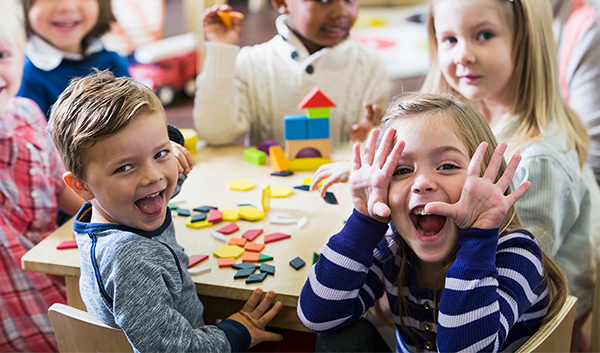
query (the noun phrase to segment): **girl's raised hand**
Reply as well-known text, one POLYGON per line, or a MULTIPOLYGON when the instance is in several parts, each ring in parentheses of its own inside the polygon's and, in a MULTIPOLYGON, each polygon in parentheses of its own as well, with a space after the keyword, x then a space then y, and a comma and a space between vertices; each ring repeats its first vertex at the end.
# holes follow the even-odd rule
POLYGON ((376 150, 376 142, 379 131, 375 129, 371 131, 365 146, 365 151, 361 160, 360 151, 360 145, 356 143, 353 147, 352 156, 352 168, 349 180, 349 185, 355 209, 360 213, 382 222, 386 223, 390 221, 391 211, 388 205, 388 193, 390 181, 405 145, 404 141, 396 141, 392 150, 391 147, 394 137, 396 131, 391 128, 386 131, 384 136, 378 149, 376 150))
POLYGON ((231 12, 231 6, 227 5, 219 5, 217 4, 205 10, 203 21, 204 32, 206 41, 210 41, 236 45, 238 45, 240 41, 242 32, 242 24, 241 19, 234 16, 232 16, 232 23, 231 27, 227 27, 223 22, 217 13, 218 11, 225 12, 231 12))
POLYGON ((512 157, 503 175, 495 182, 507 145, 503 142, 498 145, 483 176, 480 177, 481 164, 488 144, 483 141, 478 147, 469 165, 467 176, 459 201, 455 205, 442 202, 431 202, 425 206, 425 211, 431 213, 452 218, 460 229, 470 228, 491 229, 499 227, 510 207, 516 203, 529 188, 531 184, 526 181, 508 196, 504 195, 511 182, 517 167, 521 160, 521 156, 517 153, 512 157))
POLYGON ((315 191, 320 182, 324 180, 320 190, 321 197, 324 197, 328 188, 334 184, 347 182, 351 171, 351 162, 347 161, 340 162, 337 162, 321 165, 313 175, 311 179, 310 191, 315 191))

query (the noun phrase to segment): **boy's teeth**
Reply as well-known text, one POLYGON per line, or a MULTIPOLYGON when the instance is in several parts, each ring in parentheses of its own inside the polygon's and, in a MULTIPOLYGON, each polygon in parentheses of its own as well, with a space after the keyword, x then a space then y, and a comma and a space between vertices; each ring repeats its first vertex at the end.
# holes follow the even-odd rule
POLYGON ((158 196, 160 193, 161 192, 157 192, 157 193, 150 195, 149 195, 144 198, 150 198, 158 196))

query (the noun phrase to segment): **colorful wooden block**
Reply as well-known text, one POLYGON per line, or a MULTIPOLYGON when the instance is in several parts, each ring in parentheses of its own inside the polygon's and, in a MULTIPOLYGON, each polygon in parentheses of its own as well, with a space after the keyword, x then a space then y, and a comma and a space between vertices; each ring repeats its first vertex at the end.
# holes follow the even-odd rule
POLYGON ((248 278, 251 275, 256 271, 256 268, 245 268, 238 270, 238 272, 234 275, 234 279, 248 278))
POLYGON ((269 148, 272 146, 279 146, 279 145, 276 141, 272 140, 268 140, 261 142, 257 147, 257 149, 263 152, 268 155, 269 155, 269 148))
POLYGON ((298 270, 305 266, 305 262, 299 257, 296 257, 296 258, 290 261, 289 264, 296 270, 298 270))
POLYGON ((301 185, 299 186, 294 186, 294 189, 300 189, 298 190, 308 191, 310 190, 310 186, 308 185, 301 185))
POLYGON ((249 148, 244 150, 244 160, 251 163, 259 165, 264 165, 266 162, 266 153, 254 148, 249 148))
POLYGON ((313 171, 317 169, 322 165, 331 163, 331 159, 327 158, 298 158, 287 161, 289 169, 293 171, 313 171))
POLYGON ((275 274, 275 266, 267 264, 262 263, 260 267, 260 272, 264 272, 270 275, 274 276, 275 274))
POLYGON ((258 262, 260 263, 268 261, 272 261, 273 259, 273 257, 268 255, 262 254, 260 254, 259 257, 258 262))
POLYGON ((180 216, 189 217, 191 215, 191 211, 188 209, 181 208, 177 208, 177 215, 180 216))
POLYGON ((226 242, 226 240, 225 236, 221 233, 214 231, 210 231, 211 234, 214 239, 222 242, 226 242))
POLYGON ((215 231, 226 235, 230 234, 239 230, 239 227, 236 223, 232 223, 215 231))
POLYGON ((305 225, 307 224, 307 218, 308 217, 304 216, 300 218, 297 223, 299 229, 300 229, 305 225))
POLYGON ((200 214, 195 214, 190 217, 189 222, 194 223, 198 222, 203 221, 206 219, 207 215, 207 213, 198 213, 200 214))
POLYGON ((327 118, 320 118, 316 119, 308 119, 308 139, 326 139, 330 138, 329 119, 327 118))
POLYGON ((265 248, 265 244, 255 243, 254 243, 251 242, 246 245, 245 250, 248 251, 256 252, 260 252, 265 248))
POLYGON ((219 10, 216 12, 219 17, 220 18, 222 23, 228 28, 230 28, 233 24, 233 17, 236 17, 240 19, 240 20, 244 18, 244 16, 242 13, 235 11, 221 11, 219 10))
POLYGON ((169 209, 173 210, 177 210, 178 206, 173 204, 170 204, 168 205, 169 209))
POLYGON ((249 221, 253 221, 260 220, 264 218, 264 212, 252 206, 242 206, 238 208, 239 217, 242 219, 249 221))
POLYGON ((264 281, 268 274, 263 272, 264 273, 253 274, 251 275, 247 278, 245 283, 247 284, 260 283, 264 281))
POLYGON ((229 258, 219 258, 218 260, 218 264, 220 268, 225 267, 230 267, 235 264, 235 258, 231 257, 229 258))
POLYGON ((272 176, 276 176, 283 177, 289 176, 295 174, 291 171, 283 171, 279 172, 271 173, 272 176))
POLYGON ((271 188, 271 196, 277 198, 284 198, 290 196, 293 192, 293 190, 287 187, 283 186, 277 186, 271 188))
POLYGON ((238 210, 234 209, 225 209, 221 211, 222 213, 222 220, 225 221, 236 221, 239 219, 239 215, 238 210))
POLYGON ((212 209, 218 209, 217 207, 209 206, 200 206, 202 207, 197 207, 193 209, 194 211, 198 212, 207 213, 212 209))
POLYGON ((196 268, 188 269, 188 271, 191 277, 192 276, 197 275, 211 271, 211 267, 200 267, 196 268))
POLYGON ((213 223, 221 221, 223 216, 222 212, 215 209, 212 209, 208 212, 207 217, 207 221, 209 222, 213 222, 213 223))
MULTIPOLYGON (((214 224, 211 222, 209 222, 206 220, 202 221, 194 222, 193 223, 189 221, 187 223, 186 221, 186 226, 189 227, 197 229, 199 229, 212 226, 214 224)), ((191 220, 191 217, 190 218, 191 220)))
POLYGON ((270 157, 271 165, 274 170, 278 172, 285 171, 289 170, 289 168, 281 147, 282 146, 271 146, 269 152, 270 150, 270 157))
POLYGON ((289 238, 292 236, 288 234, 278 233, 273 233, 271 234, 265 235, 264 239, 264 243, 266 244, 277 241, 289 238))
POLYGON ((251 268, 256 269, 260 267, 260 266, 250 263, 246 263, 242 262, 242 263, 232 265, 232 268, 237 269, 251 268))
POLYGON ((314 87, 303 99, 298 105, 298 109, 316 108, 325 107, 336 107, 335 103, 320 90, 319 87, 314 87))
POLYGON ((324 107, 322 108, 308 108, 307 111, 307 117, 310 119, 329 118, 330 116, 330 108, 328 107, 324 107))
POLYGON ((284 134, 286 140, 302 140, 308 138, 308 120, 307 116, 303 115, 293 115, 284 115, 284 134))
POLYGON ((229 257, 238 258, 244 254, 244 249, 236 245, 227 245, 225 246, 221 246, 214 250, 213 255, 219 258, 227 258, 229 257))
POLYGON ((263 212, 268 212, 270 209, 270 204, 272 195, 272 191, 268 183, 263 189, 262 194, 262 198, 261 202, 263 210, 263 212))
POLYGON ((254 185, 252 181, 240 179, 241 180, 237 180, 229 182, 228 185, 231 190, 242 191, 246 191, 250 190, 254 188, 254 185))
POLYGON ((249 252, 245 252, 242 258, 242 262, 246 262, 257 263, 260 257, 260 255, 259 253, 249 252))
POLYGON ((335 196, 332 192, 327 191, 325 196, 323 198, 327 203, 332 204, 338 204, 337 200, 335 196))
MULTIPOLYGON (((331 158, 331 142, 330 138, 325 138, 323 139, 317 139, 295 140, 285 140, 286 155, 286 159, 291 160, 298 158, 298 156, 308 149, 313 149, 319 152, 321 158, 331 158)), ((309 157, 312 158, 319 158, 317 157, 309 157)))
POLYGON ((67 249, 76 248, 78 247, 76 241, 74 240, 70 240, 66 241, 63 241, 55 248, 60 250, 63 249, 67 249))
POLYGON ((253 230, 249 230, 245 232, 242 236, 242 237, 247 239, 250 241, 252 241, 261 234, 262 234, 263 230, 264 229, 255 229, 253 230))
POLYGON ((320 255, 315 252, 313 254, 313 265, 317 262, 320 256, 320 255))
POLYGON ((231 238, 229 241, 228 245, 236 245, 243 248, 245 245, 247 241, 247 239, 245 238, 231 238))
POLYGON ((189 261, 188 268, 192 267, 203 261, 205 261, 210 256, 206 255, 190 255, 189 257, 189 261))

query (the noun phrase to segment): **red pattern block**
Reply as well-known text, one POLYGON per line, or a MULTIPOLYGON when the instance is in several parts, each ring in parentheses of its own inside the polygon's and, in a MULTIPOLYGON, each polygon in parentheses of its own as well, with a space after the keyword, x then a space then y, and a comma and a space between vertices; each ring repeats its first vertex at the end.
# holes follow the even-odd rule
MULTIPOLYGON (((217 232, 228 235, 239 230, 239 229, 238 225, 234 222, 230 224, 217 230, 217 232)), ((210 213, 209 211, 209 215, 210 217, 210 213)), ((221 212, 221 216, 222 218, 222 214, 221 212)), ((220 214, 220 211, 216 211, 219 212, 220 214)))
POLYGON ((284 239, 290 238, 292 236, 291 235, 280 233, 271 233, 273 234, 266 235, 264 239, 264 243, 266 244, 284 239))
POLYGON ((74 240, 70 240, 68 241, 64 241, 59 244, 56 248, 57 249, 67 249, 76 248, 78 247, 76 241, 74 240))
POLYGON ((210 256, 206 255, 190 255, 189 258, 189 263, 188 268, 190 268, 196 265, 201 262, 206 260, 210 256))
POLYGON ((207 216, 207 221, 210 222, 217 222, 221 221, 223 216, 222 212, 215 209, 210 209, 207 216))
POLYGON ((261 234, 262 234, 263 230, 264 229, 255 229, 253 230, 249 230, 245 232, 242 236, 244 238, 248 239, 248 241, 252 241, 261 234))

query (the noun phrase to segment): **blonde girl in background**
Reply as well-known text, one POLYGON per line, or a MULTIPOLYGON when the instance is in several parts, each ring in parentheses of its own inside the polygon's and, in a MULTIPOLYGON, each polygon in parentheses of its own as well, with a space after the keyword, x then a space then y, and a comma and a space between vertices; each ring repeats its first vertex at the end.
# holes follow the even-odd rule
POLYGON ((517 204, 517 210, 526 227, 548 233, 542 246, 565 272, 569 281, 569 292, 579 299, 573 336, 573 349, 584 350, 588 344, 581 332, 581 324, 587 319, 592 307, 597 257, 596 250, 600 237, 600 193, 591 169, 585 162, 590 142, 585 126, 577 115, 561 98, 557 73, 556 52, 551 26, 552 14, 549 1, 529 0, 434 0, 428 15, 428 29, 432 62, 423 88, 424 92, 457 93, 477 104, 499 141, 509 143, 508 155, 519 152, 523 158, 512 181, 517 185, 529 180, 531 188, 517 204))
POLYGON ((505 143, 497 144, 487 123, 476 107, 448 97, 421 94, 403 97, 392 103, 381 124, 379 147, 375 149, 376 129, 371 133, 361 158, 359 144, 354 145, 349 185, 355 209, 342 231, 331 238, 310 273, 299 299, 298 316, 307 327, 322 333, 317 340, 317 351, 391 351, 371 323, 362 317, 385 293, 397 331, 397 352, 513 351, 521 345, 560 309, 566 297, 566 280, 563 272, 539 247, 533 234, 522 227, 513 204, 530 188, 527 181, 510 194, 509 186, 520 159, 516 153, 507 166, 502 156, 507 148, 505 143))

